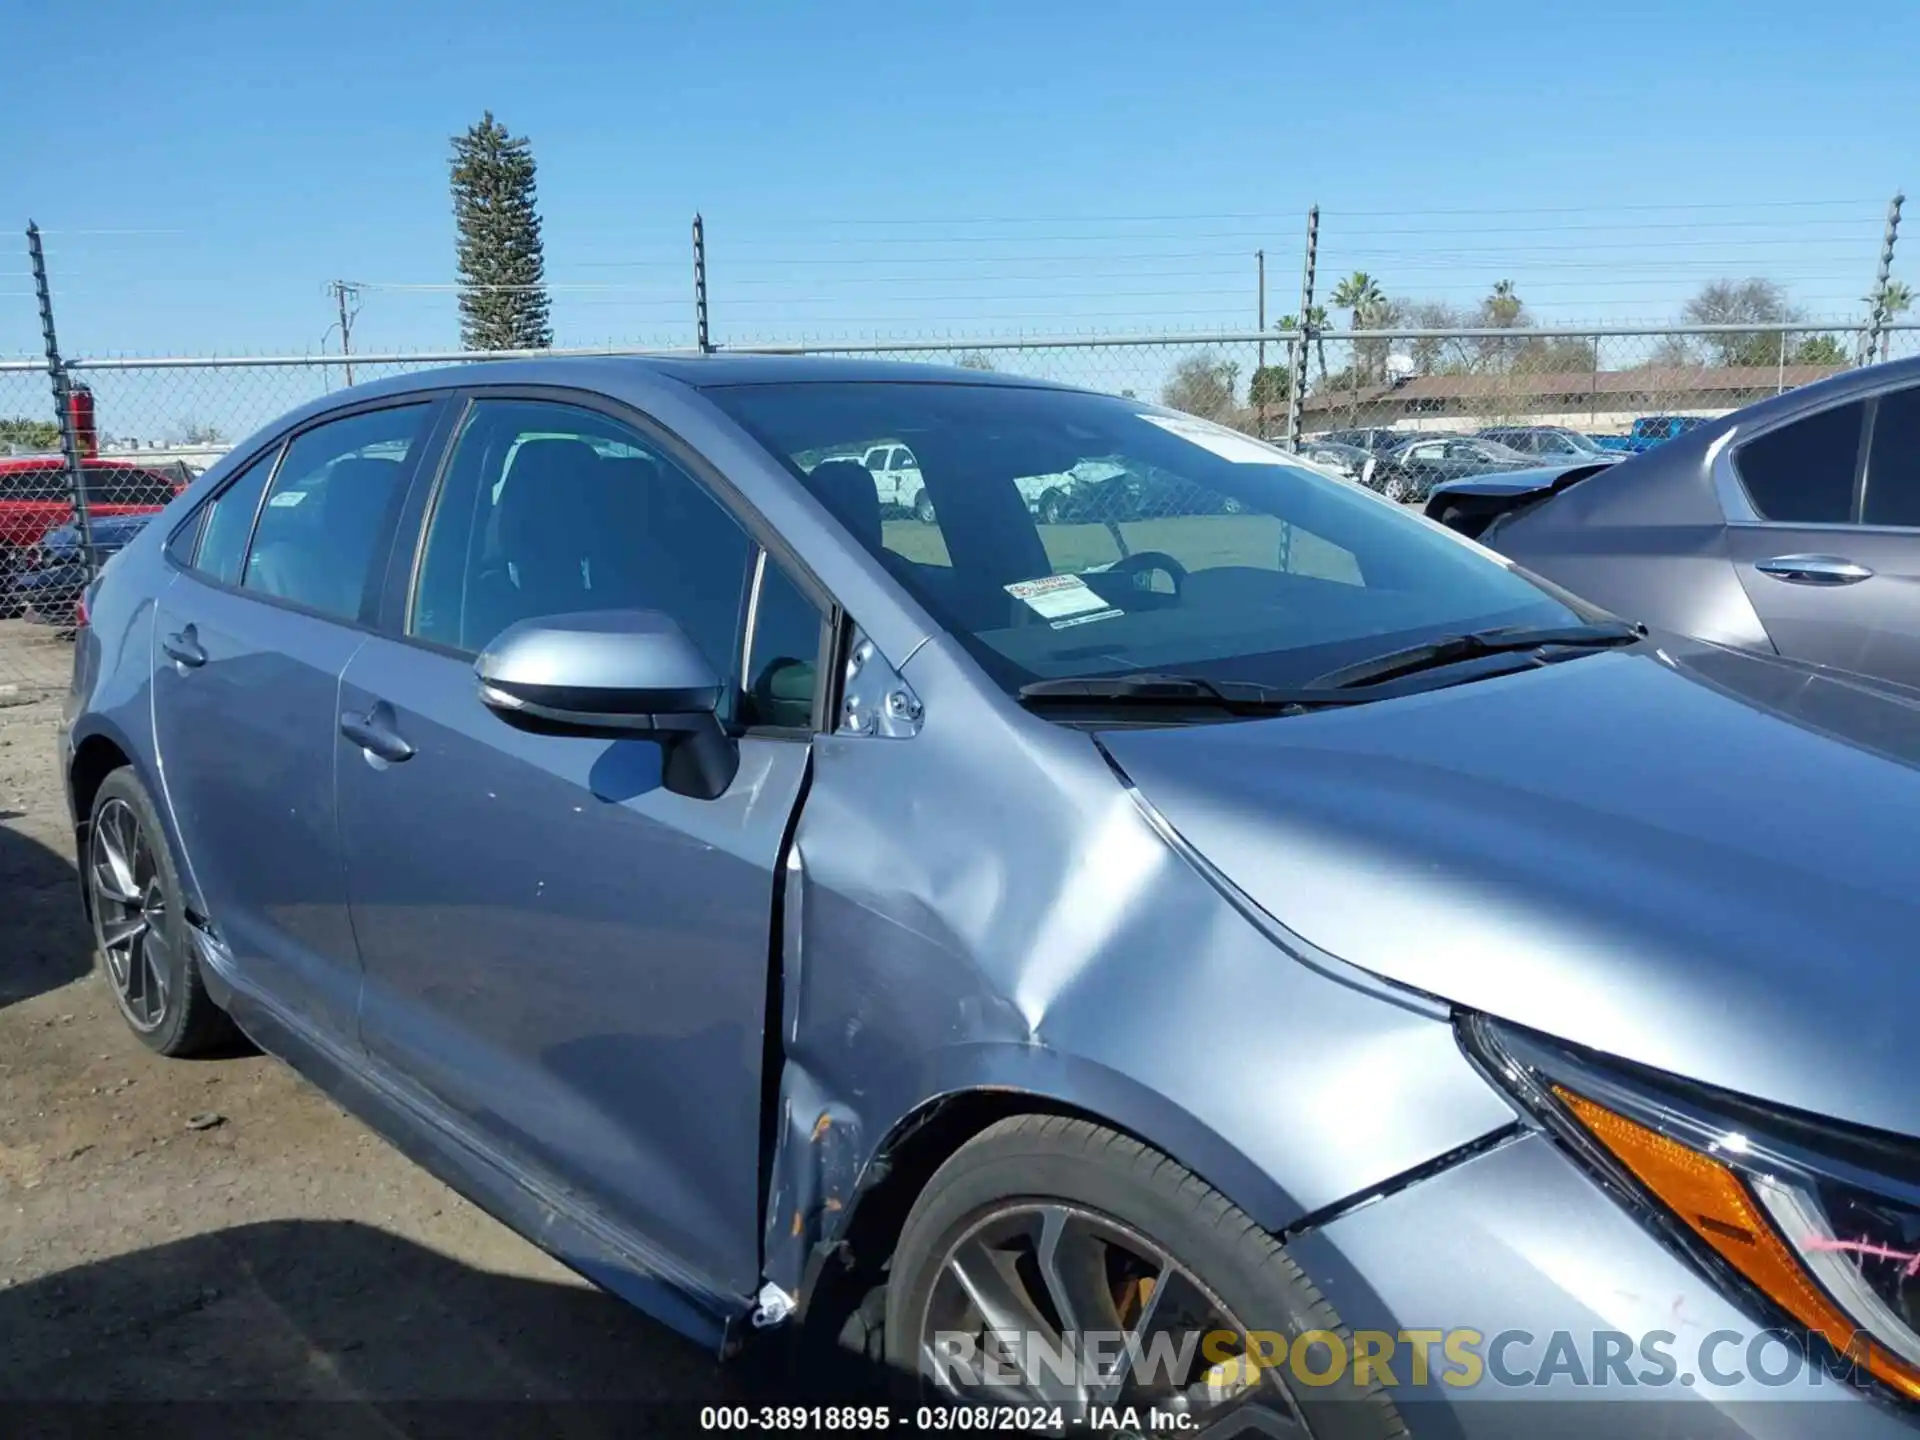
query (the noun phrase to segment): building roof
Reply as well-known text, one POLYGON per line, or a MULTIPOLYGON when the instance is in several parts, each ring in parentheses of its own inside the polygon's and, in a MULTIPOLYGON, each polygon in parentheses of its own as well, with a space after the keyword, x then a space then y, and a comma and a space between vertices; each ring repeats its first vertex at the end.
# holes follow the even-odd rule
POLYGON ((1439 374, 1419 376, 1398 385, 1378 384, 1361 387, 1358 391, 1330 389, 1310 394, 1303 400, 1303 411, 1325 411, 1383 402, 1500 400, 1632 396, 1661 397, 1670 404, 1673 396, 1751 396, 1780 388, 1791 389, 1843 372, 1845 366, 1795 364, 1784 366, 1645 366, 1625 370, 1439 374))

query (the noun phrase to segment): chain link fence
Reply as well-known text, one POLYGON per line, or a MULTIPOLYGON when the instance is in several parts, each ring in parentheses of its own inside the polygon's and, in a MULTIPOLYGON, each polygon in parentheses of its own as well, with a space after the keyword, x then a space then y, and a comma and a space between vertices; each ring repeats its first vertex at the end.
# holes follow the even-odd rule
MULTIPOLYGON (((1716 416, 1863 362, 1869 331, 1858 322, 1845 325, 1385 330, 862 342, 717 347, 734 352, 832 354, 956 366, 1072 384, 1166 405, 1278 443, 1302 442, 1314 458, 1385 487, 1392 467, 1368 467, 1337 445, 1379 454, 1404 437, 1491 431, 1537 463, 1558 457, 1537 438, 1540 427, 1560 427, 1606 446, 1624 446, 1637 421, 1716 416)), ((57 415, 45 362, 0 361, 0 691, 65 684, 70 659, 58 642, 87 577, 175 493, 235 444, 289 410, 348 385, 502 356, 444 353, 400 355, 68 360, 69 415, 57 415), (79 508, 61 449, 61 422, 71 422, 83 480, 79 508)), ((1162 506, 1168 515, 1225 503, 1152 488, 1127 492, 1110 484, 1071 502, 1089 515, 1100 506, 1162 506)), ((1920 323, 1882 326, 1873 359, 1920 354, 1920 323)), ((603 348, 562 354, 648 354, 603 348)))

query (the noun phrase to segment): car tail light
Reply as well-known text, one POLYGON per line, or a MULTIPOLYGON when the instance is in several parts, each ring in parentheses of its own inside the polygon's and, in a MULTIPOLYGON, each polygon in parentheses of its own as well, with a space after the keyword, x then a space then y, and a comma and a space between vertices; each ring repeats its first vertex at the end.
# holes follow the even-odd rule
POLYGON ((75 600, 74 613, 74 621, 76 629, 88 628, 90 621, 90 614, 87 594, 84 590, 75 600))

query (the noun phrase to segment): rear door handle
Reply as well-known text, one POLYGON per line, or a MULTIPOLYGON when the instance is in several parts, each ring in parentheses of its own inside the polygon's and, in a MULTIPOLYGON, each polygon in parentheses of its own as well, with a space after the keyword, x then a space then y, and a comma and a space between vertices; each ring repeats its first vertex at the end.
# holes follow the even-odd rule
POLYGON ((1874 573, 1870 568, 1838 556, 1815 554, 1792 554, 1759 561, 1755 568, 1765 575, 1790 583, 1818 586, 1834 586, 1854 584, 1872 577, 1874 573))
POLYGON ((197 669, 208 661, 208 655, 204 648, 198 643, 195 625, 189 624, 179 632, 163 636, 161 644, 165 653, 180 666, 197 669))
POLYGON ((397 763, 412 758, 415 748, 393 728, 391 708, 384 702, 378 702, 367 712, 342 711, 338 726, 344 736, 370 754, 386 761, 397 763))

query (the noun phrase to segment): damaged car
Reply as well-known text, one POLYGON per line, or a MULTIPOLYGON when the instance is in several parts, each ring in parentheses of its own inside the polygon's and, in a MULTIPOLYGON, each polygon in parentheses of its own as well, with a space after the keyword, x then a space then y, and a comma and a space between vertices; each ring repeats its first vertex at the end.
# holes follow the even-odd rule
POLYGON ((87 911, 104 981, 132 1032, 163 1055, 206 1053, 240 1029, 455 1186, 592 1281, 728 1355, 754 1336, 823 1336, 937 1399, 1015 1407, 1028 1429, 1126 1431, 1130 1412, 1269 1435, 1533 1434, 1644 1434, 1651 1411, 1598 1405, 1548 1342, 1598 1357, 1623 1336, 1670 1433, 1775 1433, 1767 1371, 1653 1365, 1654 1337, 1776 1336, 1816 1374, 1852 1356, 1854 1380, 1808 1391, 1822 1434, 1903 1434, 1920 1387, 1920 1108, 1911 1079, 1920 714, 1911 695, 1619 620, 1452 532, 1247 436, 1140 401, 982 372, 793 356, 521 359, 396 377, 326 396, 241 443, 130 542, 87 595, 61 749, 87 911), (1177 478, 1208 503, 1086 526, 1040 525, 1016 481, 1095 460, 1177 478), (873 472, 847 455, 876 434, 912 448, 933 520, 888 520, 873 472))

